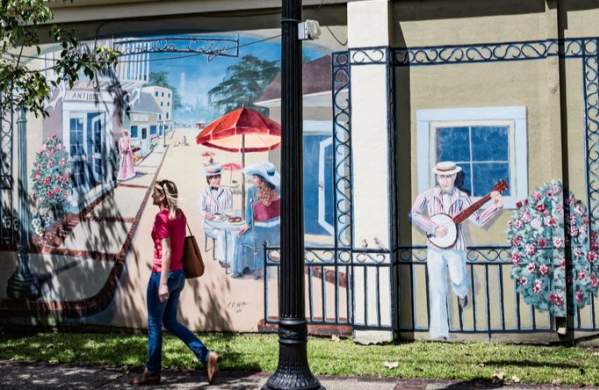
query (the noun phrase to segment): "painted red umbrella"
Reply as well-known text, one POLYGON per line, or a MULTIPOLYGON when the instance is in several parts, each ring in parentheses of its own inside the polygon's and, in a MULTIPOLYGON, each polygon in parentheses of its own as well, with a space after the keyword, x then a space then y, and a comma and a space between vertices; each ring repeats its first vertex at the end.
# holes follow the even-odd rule
MULTIPOLYGON (((272 150, 278 147, 281 141, 281 126, 276 122, 264 116, 258 112, 244 107, 233 110, 207 125, 196 137, 196 143, 221 150, 232 152, 237 152, 242 154, 242 163, 241 168, 245 168, 245 153, 252 152, 264 152, 272 150)), ((242 182, 242 195, 244 201, 245 199, 245 179, 242 182)), ((242 201, 242 209, 245 210, 245 205, 242 201)))
POLYGON ((196 143, 214 148, 231 152, 239 152, 243 153, 252 152, 262 152, 272 150, 279 146, 281 134, 281 126, 276 122, 251 109, 245 108, 239 108, 224 115, 207 125, 196 137, 196 143))
POLYGON ((229 163, 222 164, 222 169, 225 170, 229 170, 230 172, 230 185, 232 178, 232 171, 241 169, 242 168, 241 165, 233 162, 229 162, 229 163))

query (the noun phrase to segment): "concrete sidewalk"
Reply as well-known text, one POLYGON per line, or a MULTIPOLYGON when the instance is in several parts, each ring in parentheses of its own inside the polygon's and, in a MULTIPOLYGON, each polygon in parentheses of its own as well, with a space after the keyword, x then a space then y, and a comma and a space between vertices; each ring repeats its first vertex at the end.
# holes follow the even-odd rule
MULTIPOLYGON (((28 363, 0 360, 0 389, 112 389, 135 388, 127 384, 129 380, 140 373, 139 370, 130 372, 125 369, 46 364, 42 363, 28 363)), ((475 389, 505 388, 514 389, 562 389, 579 387, 534 386, 527 385, 505 386, 484 380, 464 382, 437 382, 422 380, 412 380, 367 378, 319 377, 321 384, 328 390, 402 390, 475 389)), ((233 390, 250 389, 258 389, 267 381, 269 374, 263 373, 220 371, 215 383, 212 387, 207 384, 205 371, 163 370, 163 383, 159 386, 149 387, 155 389, 229 389, 233 390)))

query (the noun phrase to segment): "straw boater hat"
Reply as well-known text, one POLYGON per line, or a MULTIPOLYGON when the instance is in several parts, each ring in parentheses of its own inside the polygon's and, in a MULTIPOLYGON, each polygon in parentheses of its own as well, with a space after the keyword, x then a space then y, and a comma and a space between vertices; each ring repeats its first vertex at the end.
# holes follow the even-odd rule
POLYGON ((207 177, 215 176, 217 175, 221 175, 222 171, 222 165, 220 164, 212 164, 205 167, 206 172, 205 173, 207 177))
POLYGON ((444 161, 442 162, 438 162, 434 168, 433 169, 433 173, 439 175, 449 175, 456 174, 462 170, 463 169, 455 164, 457 163, 450 161, 444 161))
POLYGON ((258 175, 278 189, 280 188, 280 176, 275 166, 271 163, 267 161, 263 163, 249 166, 244 169, 244 173, 247 175, 258 175))

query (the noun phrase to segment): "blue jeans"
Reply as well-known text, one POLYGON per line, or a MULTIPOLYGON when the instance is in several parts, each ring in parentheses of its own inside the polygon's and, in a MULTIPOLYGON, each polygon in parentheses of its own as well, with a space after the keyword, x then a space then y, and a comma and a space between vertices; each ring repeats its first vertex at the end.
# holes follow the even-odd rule
POLYGON ((196 356, 201 363, 207 363, 209 351, 203 344, 194 334, 177 320, 177 311, 180 293, 184 286, 185 282, 185 278, 183 270, 169 272, 167 284, 169 292, 169 296, 168 300, 164 302, 160 302, 158 293, 161 273, 153 271, 148 284, 147 293, 148 325, 148 361, 146 366, 151 374, 157 374, 161 372, 162 338, 162 325, 186 344, 196 356))

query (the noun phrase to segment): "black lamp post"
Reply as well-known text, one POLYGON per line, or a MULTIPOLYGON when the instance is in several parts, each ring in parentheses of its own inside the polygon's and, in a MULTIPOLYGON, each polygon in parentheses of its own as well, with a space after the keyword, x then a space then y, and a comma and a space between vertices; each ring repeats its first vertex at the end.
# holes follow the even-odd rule
POLYGON ((304 251, 302 145, 302 48, 298 35, 298 25, 301 21, 301 0, 283 0, 282 4, 281 101, 282 147, 281 151, 282 171, 281 204, 281 257, 279 295, 279 359, 277 369, 264 386, 262 390, 281 389, 322 389, 320 384, 310 371, 307 359, 307 326, 305 318, 304 285, 304 251))

